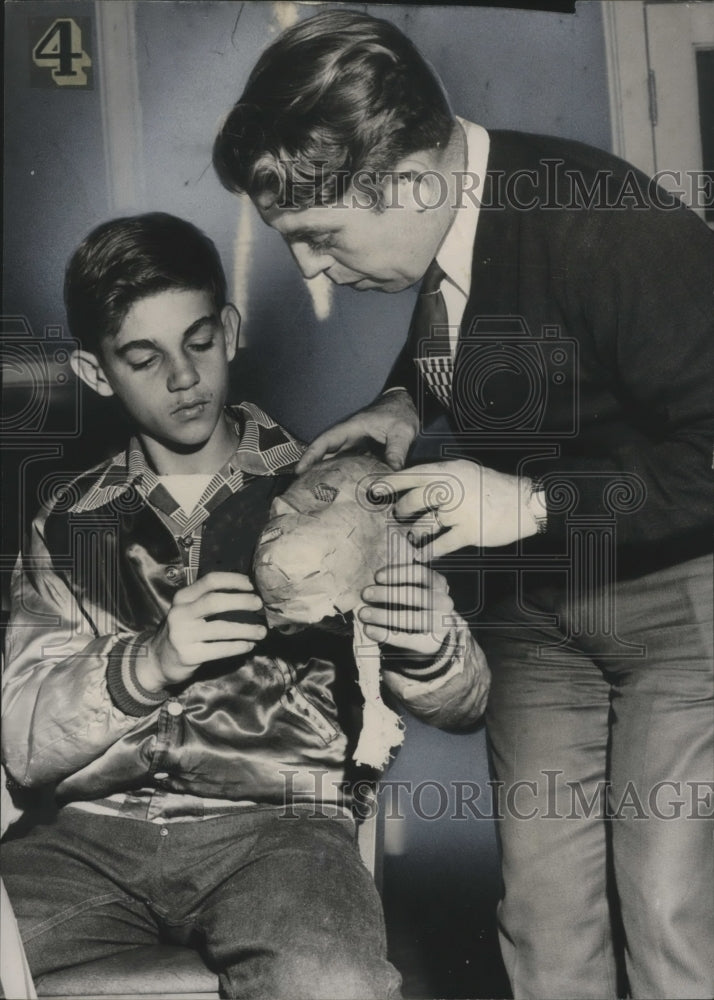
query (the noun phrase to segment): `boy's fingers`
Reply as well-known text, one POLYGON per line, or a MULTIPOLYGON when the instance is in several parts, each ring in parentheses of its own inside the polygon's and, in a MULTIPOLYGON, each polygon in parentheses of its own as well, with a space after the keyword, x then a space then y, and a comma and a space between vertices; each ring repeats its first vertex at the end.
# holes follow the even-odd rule
POLYGON ((197 618, 203 618, 213 615, 219 615, 225 612, 234 611, 258 611, 264 606, 260 597, 253 592, 238 592, 210 591, 193 602, 191 609, 193 616, 197 618))
POLYGON ((266 636, 267 630, 264 626, 248 623, 240 623, 219 619, 209 622, 205 622, 200 631, 200 641, 213 644, 218 641, 243 641, 258 642, 266 636))
POLYGON ((365 634, 374 642, 392 647, 423 655, 432 655, 436 653, 440 645, 440 640, 432 638, 428 633, 418 633, 395 632, 379 626, 367 625, 364 629, 365 634))
POLYGON ((254 592, 253 583, 247 575, 240 573, 215 571, 205 575, 186 587, 179 590, 174 594, 173 605, 183 605, 192 603, 198 600, 206 594, 213 592, 254 592))
POLYGON ((375 580, 377 584, 391 586, 391 585, 406 584, 443 590, 447 590, 447 583, 443 576, 422 563, 410 561, 409 563, 395 564, 382 567, 375 572, 375 580))
POLYGON ((244 655, 250 652, 255 646, 255 642, 240 640, 235 641, 219 641, 203 644, 201 648, 202 652, 202 662, 244 655))
POLYGON ((427 610, 451 610, 454 604, 446 591, 427 588, 406 584, 399 586, 388 586, 371 585, 363 590, 361 595, 363 600, 370 606, 381 605, 394 609, 404 607, 427 610))

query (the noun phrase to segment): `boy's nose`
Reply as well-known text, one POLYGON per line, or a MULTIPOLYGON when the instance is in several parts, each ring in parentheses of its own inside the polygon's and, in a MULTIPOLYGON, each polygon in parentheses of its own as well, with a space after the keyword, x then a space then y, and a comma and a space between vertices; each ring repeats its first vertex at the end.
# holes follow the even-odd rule
POLYGON ((172 365, 167 378, 167 386, 170 391, 178 391, 187 389, 196 384, 199 380, 199 376, 195 367, 189 359, 181 359, 172 365))

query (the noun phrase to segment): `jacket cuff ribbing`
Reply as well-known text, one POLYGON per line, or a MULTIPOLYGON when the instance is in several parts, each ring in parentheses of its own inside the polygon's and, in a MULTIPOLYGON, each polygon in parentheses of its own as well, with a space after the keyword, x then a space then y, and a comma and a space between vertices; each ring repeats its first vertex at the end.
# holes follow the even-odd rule
POLYGON ((408 657, 401 653, 399 657, 383 653, 384 666, 388 669, 395 669, 409 679, 423 681, 431 681, 441 677, 446 674, 463 651, 463 645, 460 641, 459 631, 452 626, 443 640, 442 645, 433 658, 427 659, 421 664, 413 657, 408 657))
POLYGON ((126 714, 139 717, 149 715, 165 701, 169 698, 169 693, 165 691, 153 692, 148 690, 139 683, 136 672, 136 661, 140 651, 151 634, 149 630, 128 638, 119 638, 109 653, 107 669, 107 685, 110 696, 115 705, 126 714))

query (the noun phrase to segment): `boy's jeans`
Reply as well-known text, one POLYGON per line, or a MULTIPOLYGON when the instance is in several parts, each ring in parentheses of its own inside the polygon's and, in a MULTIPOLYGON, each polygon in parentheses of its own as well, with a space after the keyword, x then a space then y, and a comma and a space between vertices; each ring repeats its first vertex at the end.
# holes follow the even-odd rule
POLYGON ((282 808, 247 808, 232 816, 207 820, 161 824, 97 815, 66 807, 53 825, 35 827, 27 836, 3 845, 3 876, 18 919, 33 976, 162 940, 195 945, 220 976, 222 992, 230 998, 311 998, 398 998, 401 977, 387 961, 383 914, 375 886, 356 849, 353 824, 349 818, 316 816, 311 807, 295 807, 293 819, 282 808))

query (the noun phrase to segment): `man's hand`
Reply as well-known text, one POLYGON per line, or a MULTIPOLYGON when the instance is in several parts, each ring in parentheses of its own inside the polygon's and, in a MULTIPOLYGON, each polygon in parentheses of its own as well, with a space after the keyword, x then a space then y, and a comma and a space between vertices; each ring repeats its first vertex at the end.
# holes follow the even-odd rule
POLYGON ((384 445, 384 460, 394 469, 401 469, 404 465, 407 453, 419 429, 419 421, 415 406, 406 390, 395 390, 379 397, 374 403, 319 435, 309 446, 296 466, 296 471, 299 475, 321 459, 331 457, 371 440, 384 445))
POLYGON ((412 537, 414 544, 420 546, 416 558, 426 562, 468 546, 491 547, 505 545, 537 533, 539 524, 546 516, 541 494, 533 492, 533 482, 526 477, 508 475, 466 460, 455 460, 422 465, 380 477, 376 486, 380 495, 388 488, 401 495, 394 507, 394 516, 399 520, 412 520, 412 537))
POLYGON ((375 642, 392 646, 416 656, 433 657, 438 653, 454 621, 454 608, 445 578, 437 572, 414 561, 381 568, 375 575, 375 584, 365 588, 361 595, 366 605, 358 614, 366 635, 375 642))
POLYGON ((211 572, 191 585, 177 591, 167 617, 147 645, 148 657, 139 657, 136 663, 137 679, 147 690, 158 691, 167 686, 184 682, 205 662, 245 654, 251 651, 259 640, 265 637, 267 630, 263 625, 217 619, 208 622, 205 618, 233 611, 258 611, 264 605, 245 574, 226 572, 211 572))

